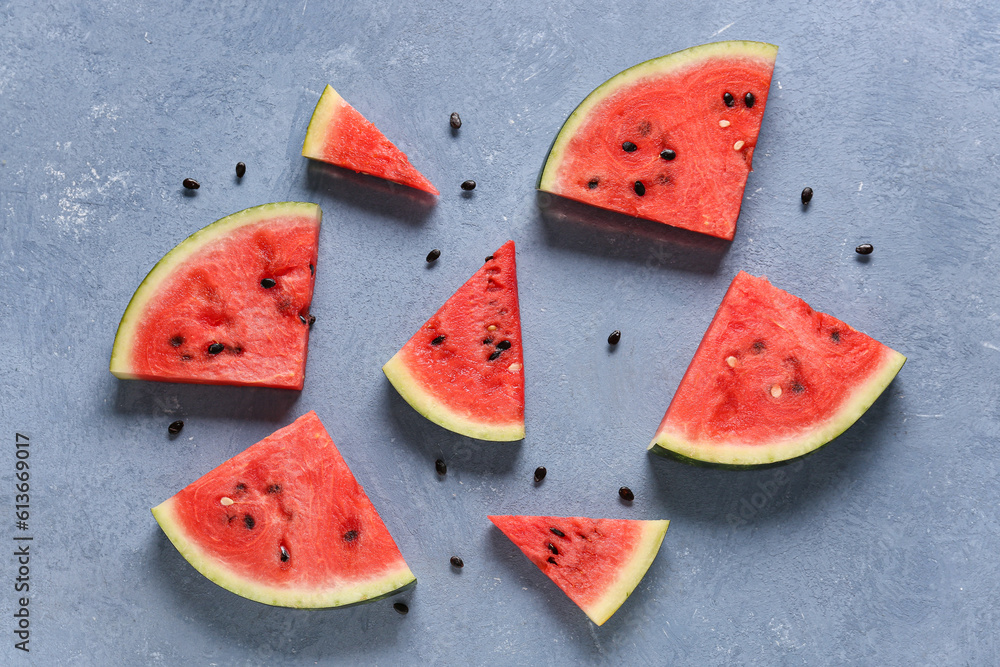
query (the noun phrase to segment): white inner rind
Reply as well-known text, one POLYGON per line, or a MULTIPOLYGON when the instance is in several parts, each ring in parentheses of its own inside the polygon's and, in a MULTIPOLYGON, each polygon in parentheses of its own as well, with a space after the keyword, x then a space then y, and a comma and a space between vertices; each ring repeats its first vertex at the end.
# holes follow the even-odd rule
POLYGON ((523 420, 506 424, 484 423, 467 414, 460 413, 448 406, 439 398, 428 392, 410 372, 400 354, 396 353, 383 367, 383 371, 390 382, 404 399, 419 413, 431 421, 449 430, 466 436, 489 441, 513 441, 522 440, 525 435, 523 420))
POLYGON ((631 559, 621 567, 617 579, 608 588, 607 592, 596 602, 586 607, 580 607, 594 623, 600 626, 611 617, 630 595, 647 572, 659 550, 669 524, 668 519, 643 521, 642 535, 633 552, 631 559))
POLYGON ((907 357, 893 350, 889 350, 880 370, 871 377, 869 381, 855 391, 843 405, 825 420, 802 431, 797 437, 769 443, 693 441, 670 429, 669 424, 665 425, 656 435, 648 448, 657 453, 664 454, 672 452, 693 460, 723 465, 744 466, 762 465, 792 459, 809 453, 839 436, 861 417, 891 382, 905 363, 907 357))
POLYGON ((331 86, 327 85, 317 104, 308 126, 303 145, 302 154, 305 157, 322 160, 324 156, 324 149, 328 132, 331 126, 331 122, 341 108, 347 104, 335 89, 331 86))
POLYGON ((303 202, 280 202, 256 206, 227 216, 197 231, 172 249, 151 270, 136 290, 123 315, 116 334, 110 362, 110 372, 120 379, 138 379, 132 372, 132 361, 136 331, 146 306, 156 295, 160 285, 179 267, 208 244, 231 233, 235 230, 248 225, 252 225, 272 217, 301 217, 314 218, 316 226, 320 224, 322 212, 317 204, 303 202))
POLYGON ((326 588, 314 588, 302 589, 272 586, 234 573, 226 564, 200 548, 185 532, 175 510, 173 497, 151 510, 161 528, 184 558, 200 573, 218 585, 242 597, 273 606, 300 608, 327 608, 347 605, 383 597, 417 580, 405 563, 397 570, 366 581, 347 584, 340 583, 326 588))

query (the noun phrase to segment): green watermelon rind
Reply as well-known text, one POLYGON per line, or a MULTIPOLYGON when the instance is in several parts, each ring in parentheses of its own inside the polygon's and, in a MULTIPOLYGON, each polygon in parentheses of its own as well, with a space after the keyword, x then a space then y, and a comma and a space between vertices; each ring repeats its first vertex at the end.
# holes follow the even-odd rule
POLYGON ((605 622, 616 612, 632 593, 645 575, 659 551, 669 525, 669 520, 646 520, 641 522, 643 526, 643 534, 630 559, 622 565, 617 579, 608 589, 601 599, 590 605, 581 608, 594 623, 599 626, 605 622))
POLYGON ((276 216, 314 217, 319 227, 323 213, 317 204, 302 202, 275 202, 252 207, 229 215, 214 222, 192 234, 172 249, 157 262, 137 288, 123 314, 116 333, 109 366, 111 373, 120 379, 141 379, 131 371, 132 344, 145 307, 156 294, 160 286, 187 260, 207 245, 245 226, 255 224, 276 216))
POLYGON ((588 119, 590 115, 604 100, 644 78, 668 74, 676 70, 721 57, 754 57, 776 61, 778 46, 769 43, 752 41, 731 40, 700 45, 642 62, 619 73, 596 88, 577 106, 564 123, 553 141, 536 184, 536 189, 558 195, 562 194, 557 186, 558 173, 566 147, 578 130, 588 119))
POLYGON ((864 414, 891 383, 907 360, 901 353, 887 348, 887 352, 879 369, 871 375, 868 381, 854 390, 844 404, 823 422, 795 438, 767 444, 753 443, 736 443, 696 442, 674 433, 668 432, 666 426, 658 432, 647 449, 657 454, 702 466, 738 469, 746 469, 785 463, 813 452, 842 434, 864 414))
POLYGON ((525 436, 524 420, 507 424, 499 424, 481 421, 453 409, 438 397, 428 392, 409 370, 403 357, 398 352, 383 366, 382 370, 392 385, 410 406, 426 418, 444 428, 462 435, 486 441, 500 441, 504 442, 523 440, 525 436))
POLYGON ((320 97, 309 122, 303 143, 302 155, 310 159, 323 160, 323 147, 325 143, 327 130, 340 109, 345 102, 342 97, 331 85, 327 85, 320 97))
POLYGON ((174 510, 174 498, 170 498, 151 510, 161 528, 181 555, 199 572, 214 583, 239 596, 268 605, 295 608, 325 608, 347 606, 381 599, 398 593, 415 585, 416 578, 405 563, 397 570, 367 581, 325 590, 303 589, 270 586, 236 574, 222 562, 203 551, 194 541, 188 538, 174 510))

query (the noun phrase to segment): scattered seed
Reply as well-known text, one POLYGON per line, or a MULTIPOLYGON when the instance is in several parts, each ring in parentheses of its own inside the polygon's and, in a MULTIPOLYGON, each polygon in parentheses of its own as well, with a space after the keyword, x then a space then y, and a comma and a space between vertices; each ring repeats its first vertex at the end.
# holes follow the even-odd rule
POLYGON ((868 243, 857 246, 855 250, 857 254, 867 255, 872 253, 874 249, 872 244, 866 244, 868 243))
POLYGON ((252 530, 255 525, 255 521, 251 515, 245 513, 244 518, 244 524, 248 530, 252 530))
POLYGON ((216 355, 222 352, 225 348, 224 344, 215 342, 209 345, 208 349, 208 353, 212 355, 216 355))
POLYGON ((246 167, 245 163, 241 161, 237 163, 235 171, 238 178, 242 178, 246 172, 246 167))
POLYGON ((559 537, 565 537, 565 533, 564 533, 560 530, 559 529, 554 527, 550 527, 550 531, 554 534, 559 537))
POLYGON ((351 530, 346 532, 343 537, 344 541, 351 542, 355 540, 358 536, 358 532, 355 530, 351 530))
POLYGON ((476 189, 476 182, 470 179, 465 181, 461 185, 461 189, 466 191, 470 191, 476 189))
POLYGON ((660 157, 665 160, 670 161, 674 160, 676 157, 676 151, 669 149, 665 149, 660 153, 660 157))
POLYGON ((287 562, 290 557, 289 553, 284 545, 280 545, 280 558, 282 562, 287 562))
POLYGON ((644 185, 641 181, 636 181, 634 185, 634 190, 638 196, 642 196, 646 193, 646 189, 644 185))
POLYGON ((557 555, 560 553, 559 552, 557 548, 554 544, 548 542, 547 547, 553 554, 557 555))
POLYGON ((440 256, 442 252, 438 249, 432 249, 426 257, 426 261, 429 263, 436 261, 440 256))
POLYGON ((439 345, 444 341, 446 337, 443 335, 439 335, 431 341, 432 346, 433 345, 439 345))
POLYGON ((546 561, 554 565, 557 565, 557 563, 553 556, 552 558, 551 555, 546 561))
POLYGON ((464 568, 464 561, 460 557, 456 556, 451 556, 450 562, 453 567, 460 568, 464 568))
POLYGON ((170 341, 171 346, 176 348, 183 344, 184 340, 183 336, 178 335, 171 338, 170 341))
POLYGON ((625 141, 622 145, 622 149, 627 152, 633 152, 637 150, 637 145, 630 141, 625 141))
POLYGON ((735 100, 732 94, 728 92, 724 92, 723 97, 724 102, 727 107, 733 107, 735 103, 735 100))
POLYGON ((503 350, 499 349, 495 349, 489 358, 489 361, 493 361, 495 360, 502 354, 503 350))
POLYGON ((486 263, 487 262, 491 261, 494 259, 494 255, 490 255, 485 258, 486 263))
POLYGON ((174 435, 180 433, 183 428, 184 424, 183 420, 176 420, 169 424, 168 429, 168 433, 174 435))
POLYGON ((811 187, 805 187, 802 191, 801 196, 801 200, 803 205, 808 204, 811 200, 813 196, 813 191, 811 187))
POLYGON ((599 179, 595 178, 592 178, 588 183, 589 190, 590 189, 595 189, 598 187, 599 183, 599 179))
POLYGON ((200 188, 200 183, 193 179, 189 178, 185 178, 182 182, 183 187, 191 190, 195 190, 200 188))
POLYGON ((402 615, 406 615, 408 612, 408 606, 402 602, 398 602, 393 604, 393 609, 397 612, 402 615))
POLYGON ((231 498, 227 497, 223 497, 220 499, 220 503, 224 506, 230 506, 234 504, 234 502, 231 498))
POLYGON ((260 281, 261 286, 266 289, 271 289, 276 285, 276 281, 271 278, 265 278, 260 281))
POLYGON ((737 365, 738 361, 737 357, 733 356, 730 356, 726 358, 726 362, 730 367, 734 367, 737 365))
POLYGON ((534 481, 539 484, 545 477, 547 473, 547 469, 543 466, 540 466, 535 469, 534 474, 534 481))
POLYGON ((745 105, 749 108, 753 108, 755 101, 755 97, 752 92, 747 92, 744 99, 745 105))
POLYGON ((497 349, 502 350, 506 350, 510 348, 511 344, 509 340, 502 340, 496 345, 497 349))
POLYGON ((720 120, 719 122, 719 126, 723 128, 727 127, 731 124, 729 120, 720 120))
POLYGON ((782 393, 782 388, 776 384, 771 386, 770 393, 772 397, 776 398, 780 397, 782 393))
POLYGON ((615 330, 608 336, 608 345, 616 345, 620 342, 621 334, 620 330, 615 330))
POLYGON ((745 144, 746 143, 742 140, 738 140, 740 141, 735 142, 734 147, 733 145, 734 150, 738 151, 742 149, 745 144))
POLYGON ((449 120, 451 128, 457 129, 461 127, 462 123, 460 116, 457 112, 452 112, 450 115, 450 120, 449 120))
POLYGON ((496 330, 498 326, 494 325, 489 325, 487 328, 487 330, 491 332, 496 330))
POLYGON ((447 467, 445 462, 441 459, 437 459, 435 463, 435 467, 437 474, 444 476, 447 472, 447 467))
POLYGON ((627 487, 624 486, 619 489, 618 493, 621 499, 630 502, 634 501, 634 493, 627 487))

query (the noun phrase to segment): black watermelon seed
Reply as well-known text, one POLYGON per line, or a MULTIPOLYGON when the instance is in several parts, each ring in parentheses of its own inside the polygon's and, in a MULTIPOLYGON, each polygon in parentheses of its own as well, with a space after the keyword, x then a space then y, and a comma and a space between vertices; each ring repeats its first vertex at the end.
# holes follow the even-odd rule
POLYGON ((554 527, 550 527, 549 531, 559 537, 565 537, 565 533, 564 533, 560 530, 559 529, 554 527))
POLYGON ((804 387, 801 383, 797 382, 793 382, 791 386, 792 391, 795 393, 800 393, 804 391, 804 387))
POLYGON ((637 150, 637 145, 630 141, 625 141, 622 145, 622 149, 627 152, 633 152, 637 150))
POLYGON ((735 100, 732 94, 728 92, 724 92, 723 97, 724 102, 727 107, 733 107, 735 103, 735 100))
POLYGON ((222 352, 225 348, 224 344, 215 342, 209 345, 208 349, 208 353, 212 355, 216 355, 222 352))
POLYGON ((279 484, 270 484, 266 489, 266 494, 271 494, 280 493, 282 489, 279 484))
POLYGON ((868 243, 857 246, 855 250, 857 254, 867 255, 872 253, 874 249, 872 244, 866 244, 868 243))
POLYGON ((200 188, 200 183, 193 179, 189 178, 185 178, 182 182, 183 187, 191 190, 195 190, 200 188))
POLYGON ((557 547, 553 544, 548 542, 547 547, 553 554, 558 555, 559 553, 557 547))
POLYGON ((300 321, 304 324, 308 324, 308 321, 304 315, 300 314, 299 317, 300 321))
POLYGON ((438 249, 432 249, 426 257, 426 261, 429 263, 436 261, 440 256, 442 252, 438 249))
POLYGON ((766 345, 763 340, 758 340, 753 343, 752 348, 752 353, 759 354, 766 350, 766 345))
POLYGON ((620 330, 615 330, 608 336, 608 343, 611 345, 616 345, 620 342, 621 334, 620 330))
POLYGON ((801 200, 803 205, 808 204, 811 200, 813 196, 813 191, 811 187, 805 187, 801 193, 801 200))
POLYGON ((450 560, 451 565, 457 568, 464 568, 464 561, 460 557, 456 556, 452 556, 450 560))
POLYGON ((646 189, 644 185, 641 181, 636 181, 634 185, 634 190, 636 194, 640 196, 644 196, 646 189))
POLYGON ((444 476, 447 472, 447 467, 445 462, 441 459, 437 459, 435 463, 435 467, 437 474, 444 476))
POLYGON ((591 189, 595 189, 598 187, 599 183, 599 179, 597 178, 592 178, 588 183, 588 188, 591 189))
POLYGON ((534 474, 534 481, 539 484, 545 477, 547 473, 547 469, 543 466, 536 467, 534 474))
POLYGON ((834 343, 839 343, 841 339, 840 332, 837 330, 835 330, 830 333, 832 339, 834 343))
POLYGON ((670 161, 674 160, 676 157, 676 151, 669 149, 665 149, 660 153, 660 157, 665 160, 670 161))
POLYGON ((402 615, 406 615, 408 612, 408 606, 402 602, 398 602, 393 604, 393 609, 397 612, 402 615))
POLYGON ((449 122, 451 127, 457 129, 461 127, 462 123, 460 116, 457 112, 451 112, 449 122))
POLYGON ((251 515, 245 513, 244 518, 244 524, 248 530, 252 530, 255 525, 255 521, 251 515))
POLYGON ((469 179, 461 183, 461 189, 466 191, 470 191, 475 189, 477 184, 474 180, 469 179))
POLYGON ((184 339, 181 335, 176 335, 170 339, 170 343, 172 347, 178 347, 184 343, 184 339))
POLYGON ((445 340, 445 336, 443 335, 439 335, 431 341, 432 346, 433 345, 439 345, 445 340))
POLYGON ((272 288, 276 285, 276 281, 271 278, 265 278, 260 281, 261 286, 266 289, 272 288))
POLYGON ((168 425, 168 433, 174 435, 180 433, 183 428, 184 424, 183 420, 177 420, 168 425))
POLYGON ((634 495, 632 491, 627 487, 624 486, 619 489, 619 496, 624 500, 630 502, 634 500, 634 495))
POLYGON ((235 487, 236 490, 240 492, 244 491, 246 489, 246 485, 242 482, 237 484, 235 487))
POLYGON ((308 320, 308 324, 311 328, 313 326, 316 320, 316 318, 314 315, 310 314, 308 320))
POLYGON ((280 558, 282 562, 287 562, 290 557, 289 553, 284 545, 280 545, 280 558))
POLYGON ((192 359, 193 358, 190 354, 186 354, 186 353, 182 355, 181 359, 185 361, 188 361, 192 359))
POLYGON ((490 255, 485 258, 486 263, 487 262, 491 261, 494 259, 494 255, 490 255))
POLYGON ((753 108, 755 101, 755 97, 752 92, 747 92, 744 99, 745 105, 749 108, 753 108))
POLYGON ((351 542, 355 540, 358 536, 358 532, 354 530, 349 530, 351 531, 346 532, 343 537, 344 541, 351 542))
POLYGON ((506 350, 510 348, 511 344, 509 340, 502 340, 496 345, 497 349, 502 350, 506 350))
POLYGON ((503 350, 499 349, 495 349, 493 353, 489 356, 489 361, 491 361, 495 360, 502 354, 503 350))
POLYGON ((549 557, 546 561, 554 565, 557 565, 557 563, 554 558, 555 557, 549 557))
POLYGON ((313 275, 314 275, 315 269, 314 265, 311 263, 309 264, 310 274, 313 275))
POLYGON ((238 178, 242 178, 246 172, 246 167, 245 163, 241 161, 237 163, 236 168, 236 174, 238 178))

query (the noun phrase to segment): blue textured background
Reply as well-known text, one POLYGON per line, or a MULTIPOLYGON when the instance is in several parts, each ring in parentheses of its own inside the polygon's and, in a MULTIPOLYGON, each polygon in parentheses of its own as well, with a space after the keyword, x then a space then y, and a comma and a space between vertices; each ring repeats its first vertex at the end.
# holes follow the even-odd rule
POLYGON ((0 556, 0 658, 36 664, 684 664, 996 664, 1000 661, 997 505, 1000 339, 997 106, 1000 89, 1000 12, 988 3, 867 2, 688 3, 620 2, 609 8, 522 0, 486 7, 470 2, 350 3, 78 3, 55 0, 37 8, 13 1, 0 8, 0 315, 0 554, 12 545, 14 431, 31 435, 33 545, 30 656, 13 650, 14 559, 0 556), (532 187, 550 142, 568 113, 595 86, 631 64, 696 44, 733 37, 780 44, 773 84, 735 241, 721 245, 607 214, 539 207, 532 187), (166 541, 147 510, 185 484, 309 409, 315 408, 392 531, 420 583, 398 598, 341 610, 305 611, 270 608, 226 593, 196 573, 166 541), (706 470, 648 456, 646 446, 730 279, 740 268, 761 275, 908 355, 910 360, 889 390, 847 434, 809 458, 784 468, 745 472, 706 470), (106 369, 117 322, 134 288, 159 257, 190 233, 229 212, 287 198, 319 202, 324 213, 307 381, 302 393, 117 381, 106 369), (509 237, 517 240, 527 384, 527 439, 519 445, 471 441, 430 425, 397 397, 379 368, 488 254, 509 237), (492 512, 672 519, 662 551, 635 593, 609 622, 598 629, 485 519, 492 512), (334 177, 308 165, 299 150, 314 103, 327 82, 378 125, 444 193, 432 208, 372 179, 334 177), (624 483, 636 491, 634 506, 620 504, 615 490, 624 483), (179 439, 168 439, 166 425, 178 417, 187 423, 179 439), (549 476, 537 489, 530 478, 536 465, 548 466, 549 476), (817 192, 807 211, 797 201, 805 184, 817 192), (610 354, 604 339, 618 327, 623 343, 610 354), (852 251, 861 241, 875 244, 868 262, 852 251), (185 176, 203 183, 192 197, 179 186, 185 176), (465 120, 456 136, 447 125, 452 110, 465 120), (444 480, 433 473, 439 455, 450 465, 444 480), (423 258, 435 246, 444 254, 430 269, 423 258), (469 197, 457 186, 469 177, 480 185, 469 197), (447 564, 452 553, 466 559, 461 573, 447 564), (248 175, 237 183, 232 167, 242 159, 248 175), (410 604, 405 618, 392 611, 396 599, 410 604))

